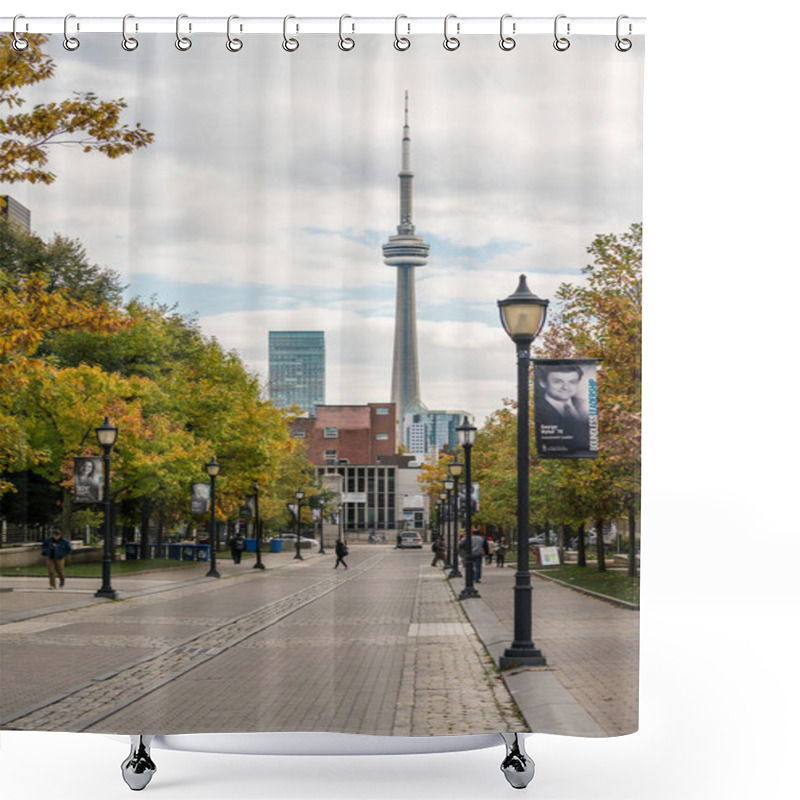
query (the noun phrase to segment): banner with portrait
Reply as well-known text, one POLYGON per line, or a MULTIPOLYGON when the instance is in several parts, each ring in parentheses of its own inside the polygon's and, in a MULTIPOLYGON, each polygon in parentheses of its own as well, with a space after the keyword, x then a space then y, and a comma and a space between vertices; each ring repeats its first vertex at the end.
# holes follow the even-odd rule
POLYGON ((590 359, 533 359, 534 406, 534 423, 537 455, 541 458, 591 458, 597 456, 598 444, 597 361, 590 359))
POLYGON ((253 519, 255 516, 256 500, 256 495, 246 495, 244 503, 239 510, 239 515, 241 519, 246 520, 253 519))
POLYGON ((74 499, 76 503, 96 503, 102 501, 103 470, 101 457, 75 457, 74 462, 74 499))
POLYGON ((190 511, 192 515, 199 515, 207 513, 210 508, 210 483, 194 482, 191 485, 191 504, 190 511))

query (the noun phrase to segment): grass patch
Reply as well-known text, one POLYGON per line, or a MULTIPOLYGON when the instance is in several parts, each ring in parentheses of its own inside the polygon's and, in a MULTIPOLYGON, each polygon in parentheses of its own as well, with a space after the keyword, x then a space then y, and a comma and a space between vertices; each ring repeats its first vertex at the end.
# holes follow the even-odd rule
POLYGON ((534 571, 540 572, 569 584, 631 603, 639 604, 639 578, 630 578, 625 570, 608 570, 604 572, 598 572, 596 566, 579 567, 575 565, 565 565, 558 567, 534 567, 534 571))
MULTIPOLYGON (((111 563, 111 575, 122 575, 140 572, 149 570, 186 567, 194 565, 198 562, 183 562, 166 559, 152 559, 144 561, 140 560, 132 561, 116 561, 111 563)), ((69 564, 68 558, 64 570, 66 577, 102 577, 102 562, 96 562, 69 564)), ((3 574, 7 576, 48 576, 46 564, 27 566, 3 569, 3 574)))

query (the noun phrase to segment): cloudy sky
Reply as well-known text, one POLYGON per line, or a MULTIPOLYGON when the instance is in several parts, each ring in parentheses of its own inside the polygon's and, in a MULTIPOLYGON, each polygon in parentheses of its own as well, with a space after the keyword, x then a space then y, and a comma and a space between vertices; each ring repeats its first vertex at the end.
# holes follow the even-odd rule
POLYGON ((275 36, 251 36, 240 53, 228 53, 220 36, 197 37, 190 51, 177 52, 172 34, 148 34, 134 53, 122 51, 119 34, 92 34, 75 53, 66 53, 54 36, 52 53, 58 64, 57 78, 38 88, 36 99, 53 99, 79 89, 128 100, 127 120, 140 122, 157 136, 150 148, 116 161, 60 147, 51 158, 59 179, 51 186, 2 188, 32 209, 34 230, 44 238, 58 232, 81 239, 91 259, 120 272, 130 295, 152 296, 197 315, 204 330, 238 353, 266 378, 268 330, 325 330, 327 347, 327 403, 364 403, 389 399, 396 271, 382 264, 380 244, 396 231, 404 90, 409 90, 417 233, 432 245, 429 265, 416 270, 422 400, 431 408, 464 408, 480 421, 515 392, 514 352, 498 321, 496 301, 515 290, 519 273, 527 273, 532 292, 551 298, 562 281, 579 281, 589 243, 597 233, 622 232, 641 217, 641 111, 643 46, 620 55, 609 37, 581 36, 565 54, 554 51, 551 37, 529 37, 512 52, 501 52, 495 36, 470 36, 455 53, 443 50, 440 36, 416 36, 409 52, 396 52, 387 36, 359 36, 354 51, 342 54, 332 36, 305 36, 297 53, 286 54, 275 36))

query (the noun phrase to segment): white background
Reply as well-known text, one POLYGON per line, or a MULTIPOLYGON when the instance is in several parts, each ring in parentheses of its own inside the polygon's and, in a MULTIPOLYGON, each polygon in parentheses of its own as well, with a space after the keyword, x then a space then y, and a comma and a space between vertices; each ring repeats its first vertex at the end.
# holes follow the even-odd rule
MULTIPOLYGON (((397 14, 481 16, 518 15, 647 16, 645 171, 646 422, 640 733, 610 741, 541 736, 528 740, 538 771, 527 793, 541 800, 692 800, 797 797, 797 721, 800 710, 795 648, 800 607, 794 569, 798 528, 791 458, 798 448, 793 376, 798 259, 795 240, 798 126, 795 101, 797 10, 788 4, 641 3, 571 2, 567 5, 410 2, 403 7, 363 0, 342 5, 296 0, 287 6, 240 1, 233 7, 211 4, 84 2, 75 7, 41 1, 9 11, 31 15, 202 15, 393 16, 397 14), (763 411, 767 402, 786 411, 763 411)), ((159 770, 146 795, 167 800, 242 798, 501 798, 512 794, 498 770, 501 750, 457 754, 391 757, 289 758, 156 753, 159 770)), ((128 749, 112 739, 82 735, 3 732, 0 738, 0 781, 6 798, 90 800, 130 796, 117 769, 128 749)), ((55 664, 31 664, 32 669, 59 670, 55 664)))

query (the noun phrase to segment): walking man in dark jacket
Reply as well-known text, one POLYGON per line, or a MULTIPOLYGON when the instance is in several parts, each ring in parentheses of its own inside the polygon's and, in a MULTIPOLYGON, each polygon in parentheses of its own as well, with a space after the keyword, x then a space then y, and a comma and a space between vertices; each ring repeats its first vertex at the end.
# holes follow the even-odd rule
POLYGON ((337 540, 335 548, 336 558, 334 569, 338 568, 340 562, 346 570, 348 567, 344 560, 344 558, 348 553, 346 542, 342 540, 337 540))
POLYGON ((72 552, 72 547, 71 542, 63 537, 60 531, 56 531, 51 537, 46 538, 43 542, 41 551, 46 560, 49 578, 50 589, 56 589, 56 575, 58 575, 59 581, 59 586, 63 587, 65 583, 64 566, 64 558, 72 552))

